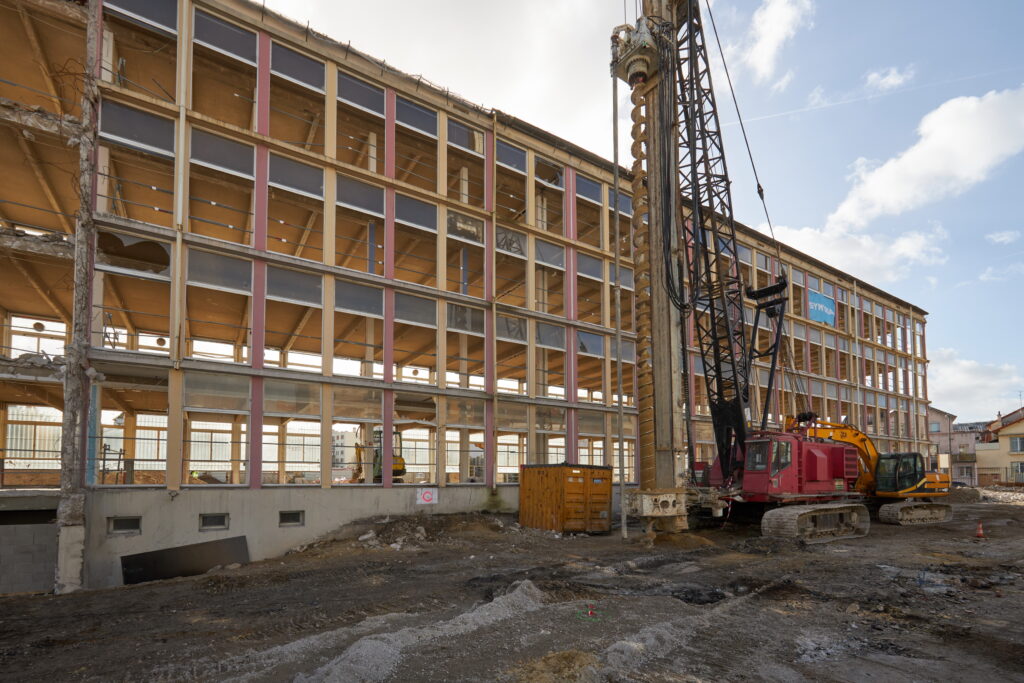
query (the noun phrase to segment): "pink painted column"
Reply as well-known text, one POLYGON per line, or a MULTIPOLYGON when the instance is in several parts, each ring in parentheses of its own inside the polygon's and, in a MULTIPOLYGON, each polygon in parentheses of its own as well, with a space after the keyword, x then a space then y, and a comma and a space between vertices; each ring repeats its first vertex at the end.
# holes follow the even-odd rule
POLYGON ((578 431, 577 408, 568 408, 566 414, 566 462, 573 464, 578 464, 578 431))
POLYGON ((395 291, 389 287, 384 289, 383 352, 383 380, 389 383, 394 381, 393 365, 394 363, 394 330, 395 324, 394 320, 395 310, 395 291))
POLYGON ((577 250, 572 247, 566 247, 565 280, 565 315, 568 320, 576 320, 578 313, 578 306, 577 293, 578 287, 577 274, 578 270, 577 265, 577 250))
MULTIPOLYGON (((266 281, 267 275, 266 262, 254 258, 250 321, 252 330, 250 356, 253 370, 261 370, 264 366, 266 281)), ((262 488, 262 450, 264 383, 261 375, 254 375, 251 380, 251 399, 249 433, 249 487, 255 489, 262 488)), ((268 206, 269 150, 265 145, 257 145, 253 203, 253 248, 262 251, 266 251, 268 206)), ((270 35, 262 32, 258 35, 258 56, 256 100, 256 133, 269 135, 270 123, 270 64, 271 44, 270 35)))
MULTIPOLYGON (((485 316, 485 390, 492 398, 485 403, 484 429, 485 484, 490 488, 494 488, 496 484, 496 436, 495 431, 496 395, 496 323, 494 309, 486 308, 485 316)), ((484 299, 489 302, 494 300, 495 221, 487 220, 484 227, 484 299)), ((494 182, 495 176, 494 132, 485 130, 484 153, 484 209, 493 214, 495 203, 494 182)))
POLYGON ((564 193, 563 220, 565 228, 565 234, 567 239, 573 240, 577 239, 578 231, 576 216, 576 170, 566 165, 564 175, 564 193))
POLYGON ((396 213, 395 206, 396 201, 394 188, 389 187, 385 189, 385 210, 384 229, 384 277, 391 280, 395 279, 395 263, 396 259, 395 248, 395 217, 396 213))
POLYGON ((384 174, 389 178, 396 178, 396 95, 393 89, 387 88, 385 91, 385 127, 384 131, 385 153, 384 159, 385 163, 384 174))
POLYGON ((394 437, 394 410, 395 398, 393 390, 383 390, 382 439, 382 483, 385 488, 393 488, 394 437))

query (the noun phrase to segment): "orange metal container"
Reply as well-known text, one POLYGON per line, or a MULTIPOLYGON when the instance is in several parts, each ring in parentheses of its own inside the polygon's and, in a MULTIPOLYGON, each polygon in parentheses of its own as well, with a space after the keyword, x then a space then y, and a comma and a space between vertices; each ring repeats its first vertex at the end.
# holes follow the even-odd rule
POLYGON ((561 532, 577 532, 598 533, 611 531, 612 471, 611 466, 599 466, 558 464, 554 465, 522 465, 520 472, 519 506, 519 522, 524 526, 561 532))

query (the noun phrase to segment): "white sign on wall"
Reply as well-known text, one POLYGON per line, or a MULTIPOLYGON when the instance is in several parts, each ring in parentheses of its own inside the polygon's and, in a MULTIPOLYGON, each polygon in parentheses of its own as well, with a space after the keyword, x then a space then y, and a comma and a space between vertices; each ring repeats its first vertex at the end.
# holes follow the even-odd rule
POLYGON ((416 504, 437 504, 438 494, 438 488, 418 488, 416 492, 416 504))

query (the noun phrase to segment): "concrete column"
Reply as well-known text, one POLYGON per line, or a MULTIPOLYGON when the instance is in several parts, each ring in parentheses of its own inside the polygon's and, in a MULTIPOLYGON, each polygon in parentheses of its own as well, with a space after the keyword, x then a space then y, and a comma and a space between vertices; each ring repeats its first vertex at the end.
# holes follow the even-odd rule
POLYGON ((384 172, 386 177, 393 179, 396 174, 396 95, 393 89, 385 88, 385 131, 384 129, 385 145, 384 172))

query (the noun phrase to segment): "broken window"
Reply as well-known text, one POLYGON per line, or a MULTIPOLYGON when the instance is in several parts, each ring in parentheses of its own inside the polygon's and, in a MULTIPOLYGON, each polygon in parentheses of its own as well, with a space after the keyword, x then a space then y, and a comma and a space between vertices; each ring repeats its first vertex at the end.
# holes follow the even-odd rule
POLYGON ((102 340, 97 342, 95 335, 93 343, 108 348, 163 354, 169 353, 171 287, 170 282, 171 244, 108 231, 98 231, 96 270, 93 280, 94 291, 102 293, 102 302, 94 305, 94 315, 100 326, 94 331, 102 340))
POLYGON ((320 275, 271 266, 267 266, 267 293, 265 327, 265 361, 267 365, 312 372, 321 372, 321 340, 322 320, 321 313, 322 279, 320 275))
POLYGON ((527 155, 525 151, 499 139, 496 143, 497 158, 496 169, 496 186, 495 209, 498 219, 514 224, 526 222, 527 155))
POLYGON ((253 230, 254 150, 252 146, 218 136, 193 128, 191 132, 191 148, 189 172, 189 231, 195 233, 240 244, 250 244, 253 230))
POLYGON ((436 460, 437 446, 437 410, 435 397, 416 394, 396 393, 394 409, 394 454, 404 461, 405 471, 404 475, 392 474, 396 483, 424 484, 437 482, 436 460))
POLYGON ((496 320, 496 389, 498 393, 526 395, 528 390, 527 369, 528 321, 524 318, 497 315, 496 320))
POLYGON ((527 270, 528 264, 527 235, 498 226, 496 230, 495 257, 495 299, 500 302, 522 308, 527 307, 527 270))
POLYGON ((485 347, 484 332, 485 314, 484 310, 455 304, 447 303, 447 333, 446 385, 460 388, 484 390, 484 363, 485 347))
POLYGON ((192 85, 192 107, 195 111, 250 131, 254 125, 257 51, 257 34, 197 8, 195 12, 192 85))
POLYGON ((436 384, 437 360, 436 301, 401 293, 395 293, 394 357, 393 378, 398 381, 426 384, 436 384))
POLYGON ((167 446, 166 440, 168 401, 166 386, 154 385, 152 380, 139 377, 127 382, 107 382, 100 388, 100 428, 90 430, 90 447, 95 449, 93 481, 101 485, 165 485, 167 446))

